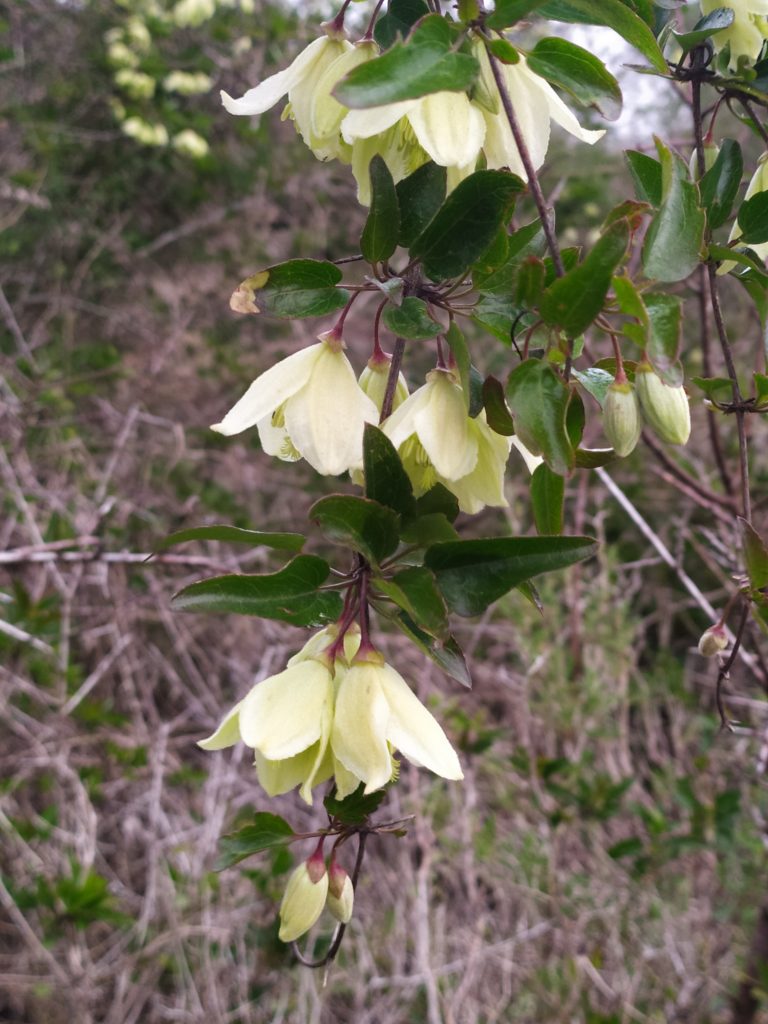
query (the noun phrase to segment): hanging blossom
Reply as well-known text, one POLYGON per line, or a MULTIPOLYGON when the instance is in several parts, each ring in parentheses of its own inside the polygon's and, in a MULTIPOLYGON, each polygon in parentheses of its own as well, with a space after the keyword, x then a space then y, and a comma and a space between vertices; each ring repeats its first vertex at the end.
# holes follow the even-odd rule
MULTIPOLYGON (((768 191, 768 153, 763 153, 758 161, 758 165, 748 186, 744 197, 745 201, 759 193, 768 191)), ((749 247, 758 257, 764 261, 768 258, 768 242, 750 243, 749 247)), ((729 236, 729 243, 741 239, 742 232, 737 219, 733 224, 729 236)), ((717 273, 721 275, 729 273, 736 265, 735 261, 725 260, 718 268, 717 273)))
POLYGON ((734 19, 730 27, 720 31, 712 36, 713 43, 718 50, 728 44, 730 48, 730 66, 736 67, 740 58, 746 58, 751 62, 757 60, 768 35, 768 0, 728 0, 727 4, 719 0, 700 0, 701 13, 706 16, 719 8, 730 8, 734 13, 734 19))
POLYGON ((363 430, 366 422, 377 424, 380 414, 374 403, 359 386, 353 369, 344 352, 340 332, 335 329, 322 334, 319 342, 284 359, 258 377, 220 423, 211 426, 214 431, 229 436, 256 425, 264 451, 288 462, 303 458, 322 475, 335 475, 361 467, 363 430))
POLYGON ((395 748, 416 765, 425 767, 446 779, 463 778, 457 755, 439 725, 399 674, 368 646, 361 650, 359 632, 348 631, 339 651, 338 630, 332 626, 314 635, 283 671, 256 684, 242 701, 235 705, 212 735, 198 744, 205 750, 220 750, 241 740, 254 750, 256 771, 260 783, 270 797, 286 793, 299 785, 302 798, 311 805, 313 788, 333 777, 339 798, 343 799, 364 783, 366 793, 385 786, 397 772, 392 753, 395 748))

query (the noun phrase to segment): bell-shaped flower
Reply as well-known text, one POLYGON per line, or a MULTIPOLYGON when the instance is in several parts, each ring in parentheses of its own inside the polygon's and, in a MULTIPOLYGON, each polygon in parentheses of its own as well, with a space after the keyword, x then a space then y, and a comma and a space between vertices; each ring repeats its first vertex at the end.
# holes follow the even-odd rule
MULTIPOLYGON (((759 159, 757 168, 751 179, 744 197, 745 201, 751 198, 758 193, 768 191, 768 153, 763 153, 759 159)), ((754 244, 750 243, 749 248, 763 260, 768 259, 768 242, 754 244)), ((736 265, 735 261, 725 259, 718 268, 717 273, 721 275, 729 273, 736 265)), ((738 241, 741 236, 742 232, 737 219, 733 224, 729 237, 729 242, 738 241)))
POLYGON ((317 921, 325 907, 329 889, 329 877, 320 848, 315 854, 296 868, 289 879, 281 904, 279 914, 280 918, 279 939, 284 942, 294 941, 309 930, 317 921))
POLYGON ((429 160, 429 156, 419 144, 411 127, 406 119, 402 119, 392 127, 382 133, 365 138, 359 137, 352 143, 351 158, 352 171, 357 185, 357 200, 363 206, 369 206, 371 201, 370 163, 374 156, 378 155, 382 157, 396 183, 412 173, 429 160))
POLYGON ((265 451, 291 460, 301 456, 322 475, 337 475, 362 465, 362 437, 365 422, 378 423, 379 414, 373 402, 359 387, 354 371, 342 349, 342 341, 332 332, 328 332, 321 341, 286 358, 259 376, 221 422, 212 426, 214 431, 230 436, 258 424, 265 451))
POLYGON ((424 767, 445 778, 456 780, 463 778, 457 755, 439 724, 411 690, 403 678, 375 651, 368 649, 359 653, 339 683, 331 742, 335 756, 348 770, 365 783, 365 794, 386 786, 393 776, 392 750, 396 749, 418 767, 424 767))
MULTIPOLYGON (((359 384, 364 393, 369 396, 380 412, 382 408, 388 382, 391 363, 391 357, 382 352, 372 356, 359 378, 359 384)), ((392 408, 396 409, 408 398, 408 388, 403 374, 399 373, 394 392, 392 408)))
MULTIPOLYGON (((225 92, 221 93, 223 105, 231 114, 246 116, 259 115, 272 107, 287 94, 289 103, 286 115, 293 118, 299 132, 308 146, 313 146, 312 109, 318 87, 330 67, 342 56, 353 50, 352 45, 340 33, 330 32, 315 40, 299 54, 289 67, 265 79, 236 100, 225 92)), ((334 79, 327 91, 329 98, 331 89, 338 79, 334 79)), ((333 152, 327 155, 337 155, 333 152)))
POLYGON ((730 48, 730 65, 735 68, 742 56, 751 62, 757 60, 768 35, 768 0, 707 0, 700 0, 701 13, 706 16, 719 8, 730 8, 734 13, 734 19, 731 25, 713 35, 712 40, 716 50, 722 50, 727 43, 730 48))
POLYGON ((474 437, 477 443, 477 460, 475 466, 471 472, 457 480, 452 481, 438 477, 437 482, 443 483, 458 499, 460 510, 468 514, 476 514, 486 506, 497 507, 509 507, 504 492, 504 477, 511 446, 512 439, 498 434, 488 425, 485 412, 481 411, 477 417, 469 420, 470 435, 474 437))
POLYGON ((371 40, 361 40, 338 56, 325 70, 318 80, 312 93, 309 115, 309 137, 302 135, 316 157, 322 160, 337 158, 347 163, 351 162, 351 147, 341 138, 340 127, 348 111, 331 93, 340 80, 356 67, 374 58, 378 53, 378 45, 371 40))

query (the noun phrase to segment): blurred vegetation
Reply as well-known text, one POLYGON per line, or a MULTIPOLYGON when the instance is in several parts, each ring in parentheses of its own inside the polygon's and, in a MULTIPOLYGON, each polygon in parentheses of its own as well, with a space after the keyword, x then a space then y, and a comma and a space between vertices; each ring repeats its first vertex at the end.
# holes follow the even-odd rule
MULTIPOLYGON (((385 643, 419 691, 431 693, 467 765, 465 785, 448 785, 407 768, 384 813, 417 816, 406 839, 375 843, 350 932, 328 982, 295 967, 276 937, 275 907, 291 857, 284 850, 219 875, 212 873, 218 836, 265 805, 242 750, 203 756, 193 745, 254 678, 274 671, 299 644, 299 633, 278 624, 170 616, 168 596, 206 567, 259 568, 269 554, 233 555, 213 544, 190 563, 131 561, 172 528, 215 521, 283 528, 302 524, 308 493, 331 487, 297 466, 271 465, 250 435, 225 442, 206 431, 255 373, 304 339, 304 330, 238 318, 227 309, 228 294, 246 273, 289 255, 342 256, 360 219, 345 168, 315 164, 276 110, 256 123, 222 114, 216 90, 237 92, 289 58, 293 37, 313 32, 278 4, 189 4, 181 24, 172 4, 31 1, 0 5, 0 97, 4 160, 0 185, 0 463, 3 548, 33 547, 42 558, 0 567, 0 676, 3 681, 0 888, 0 1019, 40 1024, 307 1021, 615 1024, 626 1021, 728 1022, 764 890, 766 793, 757 765, 766 712, 744 672, 734 673, 736 734, 719 735, 711 667, 690 648, 706 622, 669 570, 595 480, 573 479, 568 509, 575 528, 604 540, 599 561, 543 586, 544 617, 516 595, 464 631, 477 685, 459 694, 390 636, 385 643), (205 92, 185 96, 167 82, 176 73, 207 77, 205 92), (148 145, 131 118, 162 128, 148 145)), ((715 605, 721 600, 734 565, 727 531, 667 488, 650 454, 636 453, 624 482, 627 491, 715 605)), ((621 157, 588 151, 562 201, 582 231, 594 227, 622 180, 621 157)), ((499 530, 530 528, 526 481, 512 462, 508 519, 493 511, 499 530)), ((283 798, 291 820, 310 829, 318 814, 283 798)), ((571 163, 561 148, 548 169, 550 189, 571 163)), ((754 997, 768 1020, 768 981, 754 997)), ((704 456, 692 448, 690 471, 704 474, 704 456)), ((365 325, 349 336, 365 353, 365 325)))

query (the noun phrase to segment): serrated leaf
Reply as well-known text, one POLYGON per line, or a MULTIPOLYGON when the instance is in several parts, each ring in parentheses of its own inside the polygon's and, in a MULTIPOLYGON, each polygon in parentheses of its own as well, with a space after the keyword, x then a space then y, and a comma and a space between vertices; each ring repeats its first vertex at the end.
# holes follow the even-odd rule
POLYGON ((720 151, 712 167, 705 173, 700 182, 701 203, 707 214, 709 227, 713 230, 723 225, 729 218, 743 175, 743 161, 742 152, 738 142, 727 138, 722 144, 720 151))
POLYGON ((587 537, 557 537, 492 538, 479 540, 462 540, 433 546, 425 553, 425 563, 434 573, 439 587, 450 610, 464 616, 479 615, 492 603, 520 583, 540 574, 569 566, 593 555, 597 542, 587 537))
POLYGON ((290 825, 280 816, 265 812, 255 814, 253 823, 231 834, 221 836, 219 840, 219 855, 213 869, 219 871, 226 869, 257 853, 289 844, 295 835, 290 825))
POLYGON ((547 362, 530 358, 514 369, 509 378, 506 390, 507 401, 514 421, 515 431, 526 448, 534 455, 542 455, 554 472, 565 475, 574 467, 574 452, 566 427, 567 412, 572 392, 547 362))
POLYGON ((705 215, 699 204, 697 188, 684 178, 684 171, 669 149, 657 138, 656 143, 662 167, 662 202, 648 229, 643 248, 643 267, 648 277, 664 282, 674 282, 686 279, 699 264, 705 229, 705 215))
POLYGON ((382 318, 385 325, 392 333, 408 340, 424 340, 435 337, 445 330, 442 325, 431 317, 424 300, 414 296, 404 298, 399 308, 390 304, 386 306, 382 318))
POLYGON ((393 254, 397 246, 400 232, 400 213, 397 195, 391 172, 381 156, 377 154, 372 158, 369 168, 371 183, 371 202, 367 219, 360 240, 362 254, 369 263, 373 263, 386 260, 393 254))
POLYGON ((428 276, 437 281, 458 276, 467 270, 487 249, 500 226, 508 220, 516 195, 526 187, 520 178, 507 172, 491 170, 480 170, 464 179, 450 194, 430 223, 411 245, 410 254, 421 261, 428 276))
POLYGON ((565 481, 563 476, 553 473, 545 462, 536 468, 531 479, 531 499, 535 525, 538 533, 542 535, 558 535, 562 533, 564 521, 563 511, 565 488, 565 481))
POLYGON ((397 184, 396 188, 401 215, 399 244, 408 249, 415 240, 428 225, 445 200, 447 188, 447 169, 429 161, 397 184))
POLYGON ((265 269, 248 278, 239 285, 230 302, 231 307, 238 312, 261 313, 287 319, 323 316, 343 307, 349 299, 349 294, 345 289, 336 287, 343 277, 338 267, 330 262, 296 258, 265 269))
POLYGON ((171 533, 156 544, 155 551, 161 551, 173 546, 191 541, 216 541, 268 547, 277 550, 300 551, 307 539, 299 533, 271 533, 218 524, 214 525, 189 528, 171 533))
POLYGON ((394 446, 381 429, 367 423, 364 428, 363 453, 365 488, 366 497, 390 508, 406 520, 415 514, 416 506, 411 483, 394 446))
POLYGON ((362 825, 368 817, 374 813, 387 795, 385 790, 379 790, 369 794, 364 793, 364 785, 362 782, 357 789, 342 800, 336 797, 335 790, 322 801, 329 816, 347 825, 362 825))
POLYGON ((369 498, 352 495, 330 495, 316 502, 309 510, 309 518, 316 523, 329 539, 348 546, 361 554, 371 563, 375 565, 394 551, 398 544, 400 519, 395 511, 369 498))
POLYGON ((551 83, 565 90, 584 106, 596 108, 607 120, 615 120, 620 116, 622 107, 622 94, 618 82, 599 59, 588 51, 566 39, 552 37, 539 40, 527 57, 528 67, 551 83))
POLYGON ((326 561, 313 555, 299 555, 278 572, 270 574, 230 574, 198 581, 183 589, 171 598, 172 609, 182 611, 244 614, 284 621, 297 626, 321 626, 338 619, 343 605, 339 593, 318 590, 328 577, 331 568, 326 561))

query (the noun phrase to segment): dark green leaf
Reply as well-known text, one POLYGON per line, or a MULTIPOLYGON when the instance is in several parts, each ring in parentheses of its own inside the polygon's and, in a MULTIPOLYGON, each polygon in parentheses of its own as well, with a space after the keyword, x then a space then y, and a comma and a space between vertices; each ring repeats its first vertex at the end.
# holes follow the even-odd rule
POLYGON ((213 870, 220 871, 226 869, 257 853, 289 844, 295 834, 290 825, 280 816, 265 812, 255 814, 253 823, 233 833, 219 837, 219 854, 213 870))
POLYGON ((426 655, 449 676, 467 688, 472 688, 472 682, 463 652, 455 638, 450 635, 446 641, 439 641, 423 631, 417 625, 404 611, 393 620, 399 629, 426 655))
POLYGON ((649 317, 649 326, 646 353, 651 364, 658 375, 670 386, 675 387, 682 384, 682 370, 679 363, 679 354, 682 324, 682 299, 678 296, 665 293, 646 293, 643 298, 649 317))
POLYGON ((351 108, 368 108, 416 98, 441 91, 460 92, 470 88, 479 73, 479 65, 473 55, 452 51, 454 39, 450 24, 438 15, 429 15, 421 20, 406 43, 397 42, 379 57, 357 66, 334 88, 334 96, 344 105, 351 108))
POLYGON ((768 192, 758 192, 749 199, 745 200, 738 211, 738 223, 742 235, 738 238, 739 243, 750 245, 760 244, 768 241, 768 192))
POLYGON ((439 209, 446 197, 447 185, 447 169, 429 161, 397 184, 396 188, 400 211, 400 233, 399 244, 407 249, 427 226, 439 209))
POLYGON ((380 429, 370 424, 365 424, 363 441, 363 453, 365 488, 366 496, 379 504, 387 506, 402 516, 404 520, 414 515, 416 506, 410 481, 391 441, 380 429))
POLYGON ((457 498, 443 485, 438 483, 416 500, 416 516, 424 516, 439 513, 444 514, 450 523, 454 522, 460 512, 457 498))
POLYGON ((486 42, 486 46, 489 53, 505 64, 512 65, 519 63, 520 59, 520 53, 506 38, 500 37, 486 42))
POLYGON ((464 336, 457 324, 453 321, 445 335, 445 339, 456 363, 467 410, 469 410, 471 394, 470 374, 471 370, 470 353, 464 336))
POLYGON ((514 299, 519 306, 529 309, 536 309, 541 301, 544 290, 546 278, 546 267, 543 260, 533 255, 529 255, 518 266, 515 284, 514 299))
POLYGON ((702 204, 707 213, 708 222, 711 229, 716 229, 726 222, 729 216, 738 191, 743 173, 743 161, 742 152, 738 142, 727 138, 723 143, 714 164, 704 175, 700 182, 700 191, 702 204))
POLYGON ((644 153, 638 151, 626 150, 625 155, 633 180, 637 197, 655 207, 660 206, 662 198, 662 170, 660 162, 644 153))
POLYGON ((374 38, 383 51, 388 49, 397 41, 398 37, 405 38, 409 33, 413 25, 421 18, 429 14, 429 9, 424 0, 390 0, 386 14, 377 19, 374 31, 374 38))
POLYGON ((657 139, 656 143, 662 167, 662 202, 649 227, 643 248, 643 267, 648 276, 662 282, 676 282, 687 278, 699 264, 705 227, 705 215, 699 204, 698 189, 683 177, 685 172, 680 163, 666 146, 657 139))
POLYGON ((554 20, 607 26, 615 31, 645 56, 653 67, 664 75, 668 75, 668 67, 651 30, 646 22, 620 0, 550 0, 540 11, 543 16, 554 20))
POLYGON ((575 463, 577 469, 595 469, 609 464, 614 461, 616 457, 612 448, 604 449, 589 449, 579 448, 576 452, 576 458, 575 463))
POLYGON ((545 292, 540 303, 540 314, 547 324, 559 327, 572 337, 579 335, 591 324, 601 311, 612 282, 613 272, 625 256, 629 241, 629 223, 624 219, 611 225, 596 243, 583 262, 554 282, 545 292))
POLYGON ((386 790, 379 790, 366 795, 364 791, 365 786, 362 782, 357 789, 342 800, 335 795, 335 791, 324 799, 323 803, 329 816, 338 820, 347 825, 359 825, 364 823, 366 819, 376 811, 386 795, 386 790))
POLYGON ((537 467, 531 478, 531 498, 535 524, 538 533, 542 535, 558 535, 562 533, 563 527, 563 511, 565 488, 565 481, 562 475, 554 474, 545 463, 537 467))
POLYGON ((506 391, 508 403, 513 417, 516 433, 527 449, 536 455, 542 455, 553 471, 565 475, 573 468, 575 455, 566 428, 567 409, 571 398, 571 391, 548 363, 537 359, 530 359, 517 366, 509 378, 506 391))
POLYGON ((486 274, 478 274, 476 267, 473 271, 473 281, 478 290, 484 293, 500 293, 507 295, 515 291, 517 276, 522 262, 529 256, 542 257, 546 250, 546 239, 539 220, 537 220, 520 228, 507 238, 507 258, 503 264, 486 274))
POLYGON ((649 325, 648 314, 642 296, 631 279, 626 276, 618 276, 613 278, 612 284, 620 312, 625 315, 635 317, 647 332, 649 325))
POLYGON ((400 213, 398 200, 392 175, 382 157, 377 154, 372 158, 369 168, 371 183, 371 204, 360 242, 362 255, 370 263, 387 260, 394 252, 397 246, 400 232, 400 213))
POLYGON ((170 534, 157 543, 155 550, 160 551, 181 543, 192 541, 216 541, 247 544, 251 546, 263 546, 278 550, 300 551, 307 539, 298 533, 271 533, 239 528, 226 525, 211 525, 184 529, 170 534))
POLYGON ((593 555, 597 542, 587 537, 557 537, 494 538, 478 540, 463 540, 436 545, 426 551, 425 564, 433 571, 450 610, 464 616, 479 615, 492 603, 520 583, 542 573, 566 567, 593 555))
POLYGON ((434 279, 444 279, 460 275, 485 252, 499 228, 509 217, 515 196, 525 188, 524 183, 515 175, 500 171, 481 170, 463 180, 449 196, 431 222, 413 243, 410 250, 411 256, 421 260, 427 274, 434 279))
POLYGON ((739 516, 738 521, 740 529, 747 572, 751 586, 755 590, 760 590, 768 586, 768 549, 760 536, 752 526, 744 519, 739 516))
POLYGON ((433 574, 423 566, 413 566, 399 572, 389 579, 374 578, 371 583, 377 591, 394 601, 416 624, 419 628, 437 639, 446 640, 449 634, 449 627, 446 607, 433 574))
POLYGON ((444 330, 443 326, 429 315, 425 301, 414 296, 409 296, 403 300, 399 308, 391 304, 386 306, 382 318, 383 322, 392 333, 408 340, 425 340, 436 336, 444 330))
POLYGON ((698 46, 713 35, 728 28, 733 24, 735 15, 734 10, 726 7, 720 7, 698 20, 691 31, 684 33, 672 32, 672 36, 676 39, 684 54, 698 46))
POLYGON ((483 401, 488 425, 497 433, 504 436, 511 436, 515 434, 514 422, 508 408, 504 395, 504 388, 500 381, 492 376, 488 376, 484 382, 483 387, 483 401))
POLYGON ((233 295, 230 304, 235 311, 243 313, 261 313, 287 319, 313 317, 326 315, 344 306, 350 296, 346 290, 335 287, 342 280, 342 273, 334 263, 305 259, 288 260, 259 272, 243 281, 233 295))
POLYGON ((439 542, 457 539, 458 534, 443 512, 434 512, 417 517, 401 530, 401 538, 404 543, 421 547, 426 547, 439 542))
POLYGON ((539 40, 527 58, 529 68, 553 84, 565 90, 584 106, 593 107, 609 120, 615 120, 621 115, 622 95, 618 82, 599 59, 588 51, 565 39, 551 37, 539 40))
POLYGON ((195 582, 174 595, 171 604, 174 610, 204 612, 244 614, 285 621, 297 626, 322 626, 339 618, 342 605, 341 596, 335 592, 318 590, 328 577, 330 570, 329 563, 313 555, 299 555, 277 573, 260 575, 226 575, 195 582))
POLYGON ((353 495, 330 495, 316 502, 309 510, 309 516, 329 539, 348 546, 360 553, 372 564, 377 564, 397 547, 399 536, 399 516, 395 511, 372 499, 353 495))
POLYGON ((496 30, 506 28, 527 17, 545 4, 548 0, 496 0, 494 12, 486 20, 486 25, 490 28, 496 30))
POLYGON ((507 261, 509 253, 509 234, 505 227, 500 227, 497 231, 488 247, 474 264, 471 271, 474 286, 479 289, 479 281, 484 280, 503 266, 507 261))
POLYGON ((522 310, 505 295, 484 295, 474 308, 472 319, 479 326, 497 338, 509 348, 512 343, 512 334, 515 329, 522 330, 530 326, 533 321, 529 319, 532 315, 522 310))

